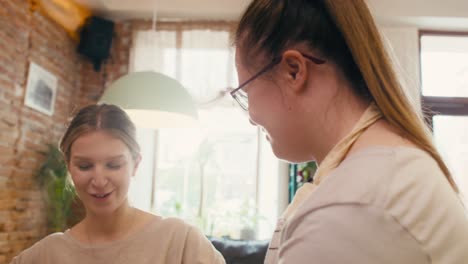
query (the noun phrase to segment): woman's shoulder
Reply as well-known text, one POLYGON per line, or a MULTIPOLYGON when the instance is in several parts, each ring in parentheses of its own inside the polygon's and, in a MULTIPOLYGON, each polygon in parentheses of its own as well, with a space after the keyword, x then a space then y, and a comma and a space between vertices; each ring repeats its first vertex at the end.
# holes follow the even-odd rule
POLYGON ((345 179, 347 175, 349 180, 341 190, 345 193, 347 188, 351 191, 347 197, 354 197, 359 202, 379 208, 383 214, 390 216, 410 233, 431 256, 436 262, 445 263, 454 263, 447 260, 452 257, 444 250, 444 245, 452 245, 452 256, 466 256, 466 239, 468 235, 468 223, 466 219, 466 214, 461 201, 437 163, 430 154, 421 149, 404 147, 395 148, 373 148, 352 156, 340 171, 340 178, 345 179))
POLYGON ((428 190, 436 188, 440 191, 439 196, 443 192, 450 196, 450 187, 444 175, 435 160, 427 153, 421 149, 410 147, 397 147, 375 146, 358 151, 349 156, 321 182, 312 199, 317 206, 324 206, 335 203, 353 203, 373 205, 382 208, 386 207, 396 199, 400 199, 412 196, 417 197, 428 190))
POLYGON ((148 225, 146 229, 142 232, 140 237, 141 241, 154 241, 154 243, 176 245, 180 248, 185 248, 188 244, 192 245, 208 242, 207 237, 198 228, 187 222, 179 218, 175 217, 158 217, 152 222, 148 225))
POLYGON ((361 149, 347 156, 341 165, 345 165, 358 164, 369 160, 385 162, 389 164, 410 158, 410 160, 418 160, 428 162, 435 162, 433 158, 429 154, 423 150, 419 148, 411 146, 383 146, 375 145, 377 146, 372 146, 361 149))
POLYGON ((44 248, 47 248, 54 245, 62 244, 67 240, 66 236, 68 236, 63 232, 57 232, 50 234, 40 240, 34 244, 31 248, 36 249, 37 247, 37 250, 44 248))
POLYGON ((427 198, 427 202, 432 201, 431 197, 437 197, 451 199, 455 198, 456 196, 446 177, 436 161, 430 154, 421 149, 413 147, 375 147, 367 149, 357 153, 344 162, 342 168, 338 169, 338 174, 342 174, 343 178, 348 174, 352 174, 353 180, 363 185, 362 188, 366 189, 366 193, 374 193, 384 207, 401 199, 406 198, 413 203, 422 198, 427 198))
POLYGON ((32 246, 26 249, 19 254, 12 260, 11 264, 28 263, 41 263, 41 259, 42 261, 46 255, 46 251, 52 248, 55 249, 60 250, 60 245, 63 245, 65 238, 65 234, 61 232, 57 232, 49 235, 33 244, 32 246))
POLYGON ((353 154, 346 158, 332 174, 346 177, 351 174, 354 181, 366 181, 368 188, 370 183, 382 184, 386 187, 393 182, 398 182, 410 180, 419 181, 423 179, 427 181, 429 177, 435 180, 445 179, 443 173, 434 159, 425 151, 415 147, 401 146, 390 147, 384 146, 377 146, 364 149, 353 154))
POLYGON ((39 242, 41 242, 48 245, 51 244, 55 243, 59 243, 63 242, 66 238, 66 236, 65 232, 56 232, 48 235, 39 242))
POLYGON ((170 245, 172 252, 179 252, 181 260, 176 261, 183 263, 225 263, 225 262, 222 256, 215 248, 205 234, 199 229, 188 222, 176 217, 161 217, 159 222, 154 223, 152 231, 156 233, 153 239, 158 239, 154 242, 160 244, 164 249, 165 245, 170 245), (162 236, 159 234, 165 234, 162 236))
POLYGON ((187 234, 193 227, 193 226, 184 220, 176 217, 167 217, 159 216, 155 215, 152 220, 148 226, 148 229, 151 230, 158 231, 162 231, 168 233, 174 233, 187 234))

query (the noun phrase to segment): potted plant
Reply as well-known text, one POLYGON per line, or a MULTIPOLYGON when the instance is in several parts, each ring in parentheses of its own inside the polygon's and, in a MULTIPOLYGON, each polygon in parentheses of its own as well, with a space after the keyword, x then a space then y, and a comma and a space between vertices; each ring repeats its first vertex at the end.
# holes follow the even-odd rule
POLYGON ((37 174, 37 181, 42 191, 47 207, 48 227, 50 232, 57 232, 65 230, 68 226, 69 221, 73 215, 72 206, 76 196, 74 188, 69 179, 67 166, 63 156, 58 147, 51 144, 48 147, 48 151, 45 153, 46 159, 40 168, 37 174))

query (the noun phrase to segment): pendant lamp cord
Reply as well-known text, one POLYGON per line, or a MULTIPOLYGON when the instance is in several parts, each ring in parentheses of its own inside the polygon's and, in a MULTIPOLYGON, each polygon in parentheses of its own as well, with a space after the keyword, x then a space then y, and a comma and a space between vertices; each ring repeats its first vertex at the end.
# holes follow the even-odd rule
POLYGON ((156 27, 157 13, 157 0, 154 0, 153 13, 152 29, 154 31, 156 31, 156 27))

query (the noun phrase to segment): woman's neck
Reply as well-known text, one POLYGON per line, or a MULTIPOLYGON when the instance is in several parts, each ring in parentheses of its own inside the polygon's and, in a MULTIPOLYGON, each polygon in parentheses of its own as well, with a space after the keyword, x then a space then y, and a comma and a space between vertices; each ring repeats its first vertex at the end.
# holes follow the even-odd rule
POLYGON ((111 214, 100 214, 88 213, 83 221, 84 227, 84 232, 89 243, 92 244, 115 241, 123 238, 129 234, 135 225, 137 209, 133 208, 126 204, 111 214))
POLYGON ((321 123, 322 128, 314 128, 315 131, 319 131, 323 132, 319 135, 316 133, 314 152, 314 157, 318 164, 322 162, 331 150, 344 138, 351 132, 369 106, 369 103, 358 100, 347 100, 347 103, 333 103, 333 107, 327 108, 326 116, 321 123))

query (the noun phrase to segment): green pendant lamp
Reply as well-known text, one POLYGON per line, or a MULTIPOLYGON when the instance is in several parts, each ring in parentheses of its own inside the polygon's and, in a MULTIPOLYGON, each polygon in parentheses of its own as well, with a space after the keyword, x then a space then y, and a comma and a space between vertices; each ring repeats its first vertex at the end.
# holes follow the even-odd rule
POLYGON ((136 72, 128 74, 118 79, 107 88, 99 101, 102 103, 114 104, 124 109, 128 114, 137 127, 153 128, 154 129, 163 128, 190 127, 196 125, 197 115, 197 110, 193 100, 185 88, 176 80, 160 73, 148 71, 143 72, 136 72))
MULTIPOLYGON (((136 126, 155 129, 162 128, 191 127, 196 125, 197 115, 197 110, 194 102, 185 88, 176 80, 163 74, 151 71, 143 71, 128 74, 118 79, 107 88, 99 101, 103 103, 114 104, 124 109, 128 114, 136 126)), ((152 32, 156 33, 156 20, 157 0, 154 1, 152 32)))

